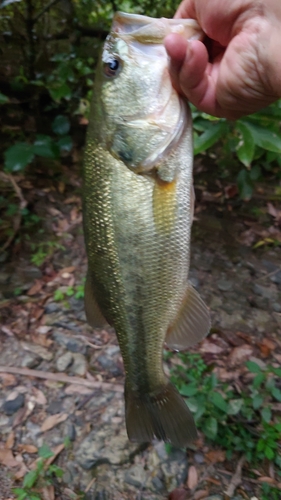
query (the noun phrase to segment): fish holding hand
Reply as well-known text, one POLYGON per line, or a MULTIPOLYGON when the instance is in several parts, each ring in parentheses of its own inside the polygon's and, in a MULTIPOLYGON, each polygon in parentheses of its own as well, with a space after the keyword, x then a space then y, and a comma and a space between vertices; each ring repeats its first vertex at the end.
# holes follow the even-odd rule
POLYGON ((174 350, 185 350, 205 337, 210 327, 209 311, 188 280, 190 252, 190 238, 194 201, 192 175, 193 158, 191 117, 188 105, 172 86, 168 69, 168 60, 163 41, 167 33, 178 32, 189 38, 201 39, 202 34, 195 20, 181 20, 155 19, 144 16, 116 13, 111 31, 105 43, 97 70, 91 108, 84 164, 83 213, 85 239, 88 258, 88 270, 85 288, 85 309, 88 322, 95 328, 109 325, 115 328, 123 359, 125 371, 125 407, 127 431, 130 441, 148 442, 155 438, 169 442, 178 447, 185 446, 196 437, 196 429, 192 415, 183 399, 164 373, 162 363, 163 344, 174 350))

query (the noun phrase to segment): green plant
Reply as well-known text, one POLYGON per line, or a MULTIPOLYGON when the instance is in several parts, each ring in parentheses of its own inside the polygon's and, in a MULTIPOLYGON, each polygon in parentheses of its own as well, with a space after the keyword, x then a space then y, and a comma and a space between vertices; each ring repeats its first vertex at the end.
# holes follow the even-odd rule
POLYGON ((36 468, 27 473, 24 478, 22 488, 14 488, 13 491, 16 496, 16 500, 41 500, 40 490, 44 487, 48 486, 53 484, 54 477, 60 478, 63 474, 63 470, 56 465, 48 463, 48 459, 54 456, 53 452, 52 452, 48 446, 44 444, 38 451, 39 459, 36 464, 36 468))
POLYGON ((65 289, 58 288, 54 293, 54 300, 57 301, 61 301, 66 300, 67 296, 68 297, 74 296, 75 299, 80 299, 84 298, 84 280, 83 283, 75 286, 70 286, 65 289))
POLYGON ((208 438, 226 450, 228 458, 236 451, 242 452, 250 463, 266 459, 273 460, 281 473, 280 439, 281 433, 281 421, 270 408, 275 401, 281 402, 281 392, 277 385, 281 374, 281 369, 270 366, 262 368, 256 363, 252 362, 245 363, 248 370, 255 375, 251 383, 245 384, 241 393, 228 384, 219 381, 212 371, 212 366, 207 366, 199 354, 188 354, 179 354, 182 364, 174 366, 171 371, 171 379, 177 386, 182 396, 186 397, 188 405, 193 414, 197 425, 208 438))
POLYGON ((231 171, 236 170, 238 190, 242 199, 250 199, 253 193, 255 182, 262 177, 263 172, 269 171, 280 178, 280 171, 281 161, 280 157, 281 149, 281 136, 279 124, 281 117, 281 99, 267 108, 250 116, 240 119, 233 123, 223 119, 218 119, 198 111, 192 105, 192 109, 194 132, 194 155, 208 151, 210 148, 220 146, 219 163, 222 167, 222 177, 226 172, 226 163, 231 165, 231 171))
POLYGON ((55 241, 47 241, 37 244, 31 243, 31 248, 34 252, 31 257, 31 261, 34 265, 39 266, 40 266, 44 263, 46 259, 51 257, 53 254, 55 250, 65 250, 65 247, 59 243, 55 241))

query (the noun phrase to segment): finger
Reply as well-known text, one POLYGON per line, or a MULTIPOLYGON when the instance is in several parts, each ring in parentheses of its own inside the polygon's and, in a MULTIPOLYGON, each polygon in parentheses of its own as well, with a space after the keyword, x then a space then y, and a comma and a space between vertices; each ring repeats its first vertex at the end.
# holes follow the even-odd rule
POLYGON ((174 16, 174 18, 183 18, 189 19, 187 18, 197 19, 196 11, 194 3, 194 0, 184 0, 179 6, 174 16))

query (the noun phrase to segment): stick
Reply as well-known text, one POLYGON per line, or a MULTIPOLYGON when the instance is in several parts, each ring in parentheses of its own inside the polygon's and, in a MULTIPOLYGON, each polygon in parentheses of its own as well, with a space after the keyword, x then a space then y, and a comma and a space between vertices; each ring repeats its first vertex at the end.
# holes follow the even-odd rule
POLYGON ((240 485, 242 481, 242 469, 244 464, 246 460, 245 456, 242 456, 238 462, 236 470, 234 474, 231 479, 230 483, 225 494, 227 497, 232 498, 233 495, 235 491, 236 487, 240 485))
POLYGON ((84 379, 75 376, 71 377, 64 374, 56 373, 44 372, 39 370, 35 370, 26 368, 21 368, 6 366, 0 366, 0 373, 8 373, 12 374, 38 378, 50 380, 64 383, 69 384, 76 384, 81 385, 95 389, 99 389, 110 390, 118 392, 123 392, 124 389, 122 385, 118 384, 102 382, 91 381, 84 379))

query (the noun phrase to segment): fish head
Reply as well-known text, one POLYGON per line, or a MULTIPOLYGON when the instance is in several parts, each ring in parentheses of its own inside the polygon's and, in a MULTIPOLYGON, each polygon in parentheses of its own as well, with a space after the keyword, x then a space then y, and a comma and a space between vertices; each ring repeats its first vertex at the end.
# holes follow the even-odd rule
POLYGON ((203 35, 195 20, 183 20, 155 19, 144 16, 120 13, 115 14, 111 31, 104 45, 97 72, 95 91, 95 99, 99 101, 99 112, 100 140, 113 156, 123 161, 126 166, 137 173, 141 173, 151 170, 163 157, 180 136, 186 124, 186 113, 181 99, 173 87, 171 81, 168 68, 168 57, 163 42, 166 35, 172 32, 180 33, 189 38, 199 38, 203 35))

